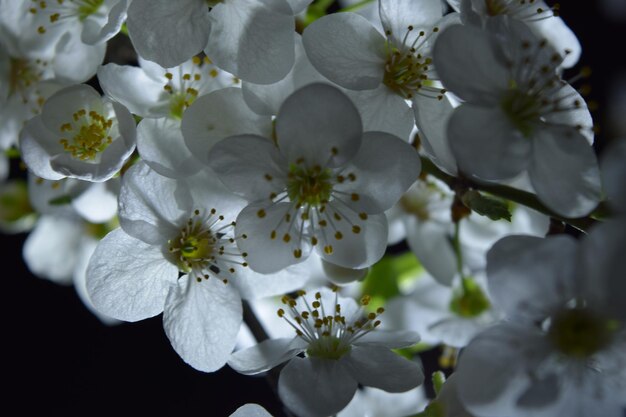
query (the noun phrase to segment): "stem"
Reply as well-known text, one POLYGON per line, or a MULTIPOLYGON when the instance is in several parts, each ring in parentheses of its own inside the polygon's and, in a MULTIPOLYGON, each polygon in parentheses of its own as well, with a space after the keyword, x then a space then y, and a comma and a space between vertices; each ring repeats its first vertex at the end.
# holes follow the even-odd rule
POLYGON ((356 3, 345 7, 339 10, 339 12, 352 12, 356 11, 370 3, 371 3, 375 0, 362 0, 356 3))
POLYGON ((499 184, 494 184, 480 183, 470 180, 462 178, 458 178, 445 173, 435 166, 435 164, 427 158, 422 156, 421 159, 423 172, 433 176, 447 184, 452 190, 467 189, 474 189, 486 192, 498 197, 506 199, 533 209, 546 215, 564 222, 577 229, 585 232, 598 221, 593 217, 603 217, 606 213, 606 209, 602 203, 597 207, 595 211, 588 216, 579 218, 566 218, 554 212, 541 203, 534 194, 507 186, 499 184))

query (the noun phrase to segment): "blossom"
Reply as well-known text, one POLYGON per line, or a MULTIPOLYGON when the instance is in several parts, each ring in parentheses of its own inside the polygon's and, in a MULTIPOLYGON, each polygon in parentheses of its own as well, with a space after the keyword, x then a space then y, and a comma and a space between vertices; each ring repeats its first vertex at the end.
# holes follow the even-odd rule
POLYGON ((419 365, 392 353, 389 349, 409 346, 417 342, 419 337, 413 332, 393 332, 376 330, 380 322, 377 317, 385 310, 380 307, 376 313, 369 313, 363 317, 362 307, 369 303, 367 297, 362 300, 360 308, 353 299, 340 297, 334 291, 324 288, 307 299, 305 292, 300 292, 301 298, 295 299, 285 296, 283 301, 289 313, 282 309, 278 309, 278 315, 286 320, 295 330, 297 335, 294 339, 282 338, 265 341, 254 347, 235 352, 228 363, 233 369, 245 374, 256 374, 272 368, 285 361, 289 361, 281 371, 278 383, 279 396, 288 407, 301 416, 327 416, 336 413, 345 407, 355 394, 358 383, 390 392, 404 392, 421 384, 424 378, 419 365), (302 352, 306 352, 306 357, 297 356, 302 352), (299 300, 304 307, 298 308, 299 300))
POLYGON ((105 181, 116 174, 133 151, 135 146, 135 123, 127 109, 116 103, 104 100, 100 96, 93 88, 86 85, 76 85, 62 89, 50 97, 43 106, 42 114, 31 119, 22 130, 20 145, 23 159, 33 173, 43 178, 54 180, 69 177, 98 182, 105 181))
POLYGON ((538 198, 556 213, 568 217, 584 216, 594 209, 600 198, 600 181, 596 157, 589 143, 593 141, 591 116, 580 94, 560 78, 556 70, 563 58, 551 49, 545 41, 538 40, 522 23, 502 17, 492 18, 491 32, 474 27, 461 25, 451 26, 440 35, 434 49, 434 61, 444 85, 466 102, 455 109, 448 123, 447 134, 450 147, 461 170, 467 175, 473 175, 482 180, 501 180, 513 178, 527 171, 538 198))
POLYGON ((271 417, 271 415, 262 407, 256 404, 245 404, 237 409, 234 413, 229 416, 231 417, 271 417))
POLYGON ((577 63, 581 54, 581 46, 576 36, 559 16, 560 5, 549 6, 542 0, 525 1, 513 0, 447 0, 454 10, 460 11, 464 24, 484 25, 490 17, 505 15, 524 22, 532 32, 540 38, 545 38, 559 54, 565 55, 561 66, 565 68, 571 68, 577 63))
POLYGON ((574 416, 602 415, 607 416, 621 416, 625 404, 622 394, 626 386, 626 375, 624 371, 626 334, 623 327, 626 314, 621 298, 624 290, 623 274, 625 267, 623 253, 625 224, 621 221, 597 226, 579 243, 564 234, 543 239, 525 236, 513 236, 502 239, 489 251, 487 268, 489 287, 494 303, 507 313, 508 319, 478 335, 464 350, 457 369, 459 398, 469 411, 481 416, 569 415, 574 416))
POLYGON ((244 201, 226 191, 212 173, 205 170, 185 180, 175 180, 160 176, 143 163, 138 163, 124 174, 120 198, 119 214, 121 227, 112 231, 100 242, 90 262, 87 273, 87 290, 97 309, 106 314, 124 321, 137 321, 163 313, 164 329, 174 348, 181 357, 194 368, 207 372, 215 371, 224 365, 234 347, 242 318, 241 298, 260 297, 291 290, 304 282, 306 275, 303 271, 295 270, 272 276, 263 276, 255 273, 247 267, 246 254, 237 250, 236 241, 248 237, 233 233, 233 220, 244 201))
POLYGON ((197 0, 185 0, 174 2, 166 0, 136 0, 130 6, 128 12, 128 28, 130 37, 139 54, 144 58, 156 62, 164 67, 173 67, 199 53, 204 49, 207 55, 220 67, 244 79, 259 83, 271 83, 282 79, 294 64, 294 43, 295 14, 301 11, 310 1, 293 1, 294 10, 287 0, 262 1, 258 0, 213 1, 197 0))
POLYGON ((348 98, 335 88, 324 84, 310 84, 291 95, 283 104, 276 119, 276 145, 269 139, 253 135, 232 136, 219 142, 209 152, 209 164, 226 186, 250 201, 237 218, 236 234, 246 234, 250 238, 238 242, 239 247, 249 254, 248 261, 253 269, 264 273, 273 272, 307 259, 313 248, 324 260, 342 267, 359 269, 371 265, 383 256, 387 231, 387 222, 383 212, 393 204, 416 178, 420 170, 420 160, 414 149, 398 138, 383 132, 362 132, 361 116, 348 98))

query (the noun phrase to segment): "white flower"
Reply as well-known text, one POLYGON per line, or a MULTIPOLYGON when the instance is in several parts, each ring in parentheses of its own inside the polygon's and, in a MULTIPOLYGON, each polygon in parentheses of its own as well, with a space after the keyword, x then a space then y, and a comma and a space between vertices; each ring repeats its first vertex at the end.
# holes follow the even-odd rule
POLYGON ((481 416, 552 416, 556 415, 579 416, 621 416, 626 402, 623 395, 626 385, 626 334, 624 323, 626 312, 622 298, 626 287, 623 277, 626 266, 623 254, 626 226, 623 221, 598 225, 579 243, 565 235, 543 239, 525 236, 507 237, 496 243, 489 253, 487 269, 490 290, 494 303, 507 313, 509 320, 493 327, 477 336, 464 350, 457 369, 459 397, 469 411, 481 416))
MULTIPOLYGON (((409 0, 380 0, 380 18, 386 35, 381 34, 366 18, 353 13, 341 13, 328 15, 311 24, 303 33, 303 41, 308 57, 317 70, 330 80, 345 88, 362 91, 364 104, 374 109, 391 124, 405 132, 401 137, 406 141, 414 123, 413 116, 404 100, 413 99, 416 116, 420 106, 433 107, 448 113, 453 109, 443 95, 444 91, 438 83, 432 64, 431 48, 439 30, 458 19, 456 13, 442 18, 442 8, 440 0, 427 0, 416 3, 409 0)), ((417 119, 418 126, 430 140, 438 141, 437 127, 431 128, 431 121, 420 115, 417 119)))
POLYGON ((244 203, 225 189, 210 171, 202 171, 184 181, 177 181, 160 176, 141 162, 124 173, 120 202, 119 218, 122 228, 112 231, 100 242, 89 264, 87 275, 87 286, 89 294, 98 310, 124 321, 137 321, 163 313, 164 329, 174 348, 185 361, 195 368, 207 372, 215 371, 224 365, 234 346, 242 319, 241 298, 260 297, 291 290, 303 284, 306 274, 301 270, 287 271, 280 275, 266 276, 256 274, 247 268, 246 255, 236 248, 236 241, 247 237, 233 234, 233 219, 244 203))
POLYGON ((287 0, 239 0, 229 1, 181 0, 174 2, 167 0, 135 0, 128 9, 128 28, 130 37, 139 54, 144 58, 158 63, 164 67, 173 67, 199 53, 204 49, 207 55, 219 66, 243 79, 259 83, 271 83, 282 79, 294 64, 294 44, 295 14, 310 1, 299 2, 299 9, 294 11, 287 0))
POLYGON ((105 181, 117 173, 134 150, 136 130, 134 120, 126 108, 117 103, 104 100, 92 87, 85 85, 75 85, 61 90, 50 97, 43 106, 42 113, 29 121, 22 131, 20 145, 23 159, 33 173, 40 177, 53 180, 69 177, 98 182, 105 181))
POLYGON ((234 413, 229 416, 231 417, 272 417, 264 408, 256 404, 246 404, 243 406, 238 408, 234 413))
POLYGON ((490 27, 495 28, 492 33, 472 26, 451 26, 439 36, 434 49, 435 64, 444 85, 466 102, 455 109, 449 121, 447 132, 450 147, 461 170, 466 174, 485 180, 501 180, 513 178, 526 170, 539 199, 558 214, 569 217, 585 216, 596 206, 600 198, 599 172, 595 154, 589 144, 593 139, 591 116, 580 94, 560 78, 556 70, 563 59, 543 41, 538 40, 522 23, 502 17, 494 17, 490 27))
MULTIPOLYGON (((323 289, 306 299, 304 292, 300 292, 301 298, 295 299, 285 296, 283 302, 288 310, 278 309, 278 315, 286 320, 296 331, 297 336, 293 339, 284 338, 268 340, 254 347, 235 352, 228 363, 233 369, 245 374, 255 374, 266 371, 286 361, 290 361, 281 371, 278 383, 279 396, 286 405, 300 416, 328 416, 336 413, 346 406, 355 394, 358 383, 392 392, 404 392, 422 383, 423 377, 420 366, 393 353, 389 349, 409 346, 420 340, 416 333, 408 332, 389 332, 374 329, 380 324, 378 317, 382 310, 364 316, 362 310, 353 299, 340 298, 335 291, 323 289), (297 356, 303 352, 307 353, 305 358, 297 356)), ((368 299, 364 298, 361 305, 367 305, 368 299)))
POLYGON ((178 119, 182 118, 184 110, 192 104, 198 97, 235 83, 231 75, 219 70, 208 58, 195 57, 177 66, 167 69, 139 57, 139 67, 110 63, 98 68, 98 79, 101 86, 106 95, 127 107, 131 112, 144 118, 174 117, 178 119))
POLYGON ((273 272, 307 259, 313 249, 325 260, 342 267, 360 269, 371 265, 381 258, 386 246, 387 224, 383 211, 391 207, 419 174, 420 162, 417 152, 397 137, 381 132, 363 132, 359 113, 349 99, 338 90, 325 84, 311 84, 297 91, 284 102, 276 119, 276 145, 269 139, 252 135, 233 136, 218 143, 210 150, 209 164, 220 178, 230 189, 246 198, 250 203, 237 218, 237 234, 247 234, 249 238, 238 243, 240 248, 249 254, 248 260, 252 268, 260 272, 273 272))
POLYGON ((423 387, 418 387, 402 393, 389 393, 379 389, 367 387, 363 387, 363 389, 358 389, 351 402, 341 411, 337 413, 337 417, 403 417, 414 415, 416 411, 424 408, 427 402, 426 396, 423 387))
POLYGON ((523 22, 539 37, 547 39, 557 52, 565 56, 561 65, 564 69, 572 67, 579 61, 582 48, 576 36, 559 16, 559 5, 549 6, 542 0, 523 1, 517 0, 448 0, 448 2, 456 11, 460 11, 463 23, 483 26, 490 17, 505 15, 523 22))

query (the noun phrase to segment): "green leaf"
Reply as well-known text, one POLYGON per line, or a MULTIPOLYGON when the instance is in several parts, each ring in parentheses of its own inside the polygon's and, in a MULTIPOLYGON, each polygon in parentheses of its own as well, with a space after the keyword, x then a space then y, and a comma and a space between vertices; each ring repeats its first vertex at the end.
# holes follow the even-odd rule
POLYGON ((511 222, 511 212, 506 202, 505 201, 484 195, 475 190, 469 190, 462 195, 462 202, 469 208, 480 215, 488 217, 490 219, 495 221, 503 219, 511 222))

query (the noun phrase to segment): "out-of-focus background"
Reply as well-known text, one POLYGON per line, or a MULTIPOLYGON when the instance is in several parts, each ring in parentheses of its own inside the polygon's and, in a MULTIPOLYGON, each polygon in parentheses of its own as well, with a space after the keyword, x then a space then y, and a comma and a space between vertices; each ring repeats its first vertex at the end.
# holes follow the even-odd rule
MULTIPOLYGON (((1 235, 1 296, 2 367, 0 373, 4 387, 0 409, 3 415, 33 415, 37 414, 70 416, 127 415, 178 415, 227 416, 243 403, 254 402, 261 404, 277 417, 283 415, 282 407, 263 378, 240 376, 227 367, 213 374, 206 374, 196 371, 184 363, 172 349, 163 331, 160 316, 146 321, 109 327, 105 326, 85 308, 72 287, 63 287, 30 275, 22 260, 22 247, 26 234, 10 236, 1 235)), ((597 146, 600 151, 611 138, 626 137, 626 56, 623 45, 626 40, 626 0, 598 0, 594 1, 562 1, 561 15, 578 36, 584 48, 580 66, 590 66, 594 72, 589 82, 592 87, 591 98, 600 105, 594 116, 600 129, 597 138, 597 146)), ((425 364, 430 367, 437 354, 425 357, 425 364)))

